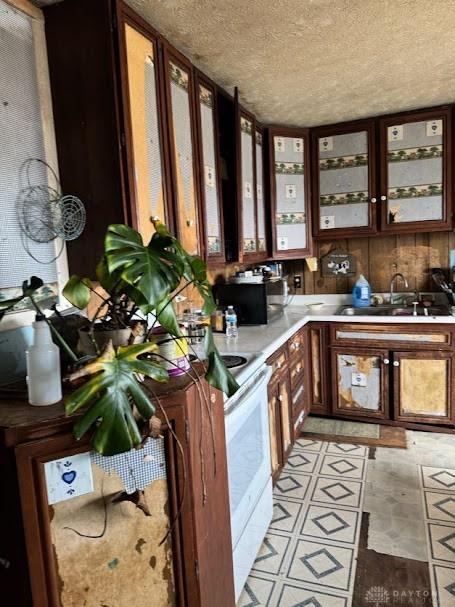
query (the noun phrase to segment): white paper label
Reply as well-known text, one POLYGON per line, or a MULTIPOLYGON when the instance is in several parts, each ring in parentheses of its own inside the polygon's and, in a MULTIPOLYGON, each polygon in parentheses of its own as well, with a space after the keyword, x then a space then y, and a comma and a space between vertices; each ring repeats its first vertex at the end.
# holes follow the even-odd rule
POLYGON ((86 452, 47 462, 44 465, 48 502, 49 505, 92 492, 93 490, 93 483, 90 453, 86 452))
POLYGON ((262 200, 262 186, 261 184, 257 184, 257 196, 258 200, 262 200))
POLYGON ((252 197, 252 187, 250 182, 245 182, 244 185, 244 197, 247 199, 251 199, 252 197))
POLYGON ((367 378, 366 374, 358 372, 352 372, 351 383, 352 386, 366 387, 367 385, 367 378))
POLYGON ((388 141, 395 141, 402 140, 403 138, 403 125, 395 125, 397 126, 392 126, 388 127, 388 141))
POLYGON ((278 250, 287 250, 288 248, 288 238, 286 237, 279 237, 278 239, 277 246, 278 250))
POLYGON ((296 199, 297 197, 296 185, 292 184, 287 184, 285 185, 286 197, 288 199, 296 199))
POLYGON ((293 141, 293 148, 294 152, 301 153, 303 150, 303 139, 301 138, 294 138, 293 141))
POLYGON ((274 144, 275 152, 284 152, 285 150, 285 142, 283 137, 274 137, 274 144))
POLYGON ((323 229, 334 229, 335 227, 335 216, 321 216, 320 219, 320 228, 323 229))
POLYGON ((333 151, 333 137, 324 137, 319 139, 319 150, 320 152, 333 151))
POLYGON ((215 174, 214 167, 213 167, 209 165, 205 165, 205 180, 206 186, 210 187, 214 187, 215 185, 215 174))
POLYGON ((431 121, 427 121, 426 124, 426 136, 433 136, 442 135, 443 128, 442 124, 442 120, 433 120, 431 121))

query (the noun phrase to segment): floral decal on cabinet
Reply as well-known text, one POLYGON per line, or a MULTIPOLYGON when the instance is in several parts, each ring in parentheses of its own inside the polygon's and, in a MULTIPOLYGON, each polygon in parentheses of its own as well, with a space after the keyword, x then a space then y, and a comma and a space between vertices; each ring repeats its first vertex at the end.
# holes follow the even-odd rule
POLYGON ((241 131, 245 133, 245 134, 252 135, 252 122, 247 119, 241 116, 240 121, 240 127, 241 131))
POLYGON ((215 236, 208 236, 208 247, 209 253, 220 253, 221 251, 221 241, 219 237, 215 236))
POLYGON ((244 240, 243 252, 256 252, 256 239, 246 238, 244 240))
POLYGON ((303 163, 281 162, 275 162, 275 174, 284 174, 288 175, 292 174, 296 175, 300 175, 304 173, 304 167, 303 163))
POLYGON ((212 92, 206 88, 201 85, 200 84, 199 91, 199 97, 200 103, 211 109, 213 108, 213 99, 212 92))
POLYGON ((411 186, 390 188, 388 194, 389 199, 399 199, 414 198, 443 195, 443 187, 442 183, 436 183, 434 184, 428 184, 411 186))
POLYGON ((305 213, 276 213, 276 223, 279 225, 302 224, 306 223, 306 218, 305 213))
POLYGON ((342 156, 334 158, 330 158, 320 159, 319 164, 321 172, 325 170, 342 169, 356 167, 366 166, 368 161, 368 154, 358 154, 356 155, 342 156))
POLYGON ((320 206, 344 205, 351 204, 355 204, 364 203, 368 202, 368 191, 357 191, 359 192, 340 193, 336 194, 324 195, 320 196, 320 206))
POLYGON ((188 91, 189 83, 188 73, 173 63, 169 61, 170 71, 170 77, 172 82, 186 91, 188 91))
POLYGON ((400 162, 435 158, 439 158, 443 156, 443 145, 435 145, 432 146, 394 150, 388 151, 388 162, 400 162))

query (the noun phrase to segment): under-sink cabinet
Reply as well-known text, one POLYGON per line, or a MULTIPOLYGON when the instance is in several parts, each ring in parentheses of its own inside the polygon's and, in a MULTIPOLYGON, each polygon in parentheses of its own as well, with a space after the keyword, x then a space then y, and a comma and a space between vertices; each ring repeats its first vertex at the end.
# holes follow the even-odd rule
POLYGON ((454 378, 453 332, 446 326, 437 328, 426 325, 348 325, 333 323, 331 327, 332 404, 331 413, 336 416, 355 418, 374 418, 394 422, 450 425, 454 424, 452 386, 454 378))

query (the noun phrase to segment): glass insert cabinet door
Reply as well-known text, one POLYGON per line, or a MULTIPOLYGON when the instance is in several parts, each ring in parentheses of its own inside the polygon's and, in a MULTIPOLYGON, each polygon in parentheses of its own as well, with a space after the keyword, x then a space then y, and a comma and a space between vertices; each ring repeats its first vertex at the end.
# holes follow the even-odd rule
POLYGON ((244 255, 257 253, 256 222, 255 183, 254 174, 254 121, 245 115, 241 114, 240 119, 240 145, 241 165, 240 194, 242 225, 242 251, 244 255))
POLYGON ((146 36, 127 22, 123 24, 123 37, 125 53, 127 107, 129 111, 129 119, 127 123, 127 134, 132 173, 131 178, 134 199, 133 212, 135 219, 135 226, 142 236, 145 242, 148 242, 154 230, 150 217, 157 217, 162 221, 167 222, 162 153, 161 120, 161 108, 159 102, 158 75, 157 69, 158 57, 156 41, 151 37, 146 36))
POLYGON ((281 129, 277 127, 271 127, 269 133, 271 166, 270 167, 272 207, 273 239, 273 256, 277 258, 304 257, 311 254, 309 229, 310 223, 309 202, 310 198, 309 194, 308 131, 304 129, 281 129))
POLYGON ((450 191, 448 163, 451 149, 450 144, 451 133, 449 108, 442 108, 437 111, 426 111, 388 117, 381 120, 381 157, 382 169, 380 198, 382 231, 401 231, 405 228, 419 230, 448 229, 452 223, 448 206, 450 191))
POLYGON ((255 133, 255 164, 256 186, 257 216, 257 249, 259 253, 267 253, 266 222, 265 197, 264 192, 264 183, 263 140, 263 133, 261 129, 256 128, 255 133))
POLYGON ((370 234, 376 232, 376 205, 377 201, 375 159, 375 126, 373 121, 358 121, 358 122, 332 127, 322 127, 313 131, 313 156, 316 160, 314 168, 314 234, 321 238, 343 237, 351 233, 358 235, 370 234))
POLYGON ((452 396, 453 374, 453 354, 449 352, 415 352, 393 352, 393 358, 395 419, 406 421, 435 422, 441 424, 453 424, 452 396))
POLYGON ((177 234, 185 249, 192 254, 201 254, 200 240, 200 228, 198 208, 198 191, 196 175, 196 154, 194 142, 195 129, 192 100, 194 83, 193 78, 192 66, 181 58, 176 56, 165 47, 164 53, 165 63, 168 122, 170 133, 170 142, 173 176, 174 201, 176 209, 177 234))
POLYGON ((201 185, 201 196, 204 219, 206 256, 208 260, 224 261, 224 250, 219 172, 219 162, 217 140, 216 111, 216 93, 213 85, 198 73, 196 79, 196 92, 198 128, 201 185))
POLYGON ((386 413, 386 406, 388 395, 388 384, 389 354, 387 350, 380 350, 368 351, 333 349, 332 358, 334 378, 335 396, 333 404, 335 413, 353 416, 358 415, 380 418, 384 418, 386 413))

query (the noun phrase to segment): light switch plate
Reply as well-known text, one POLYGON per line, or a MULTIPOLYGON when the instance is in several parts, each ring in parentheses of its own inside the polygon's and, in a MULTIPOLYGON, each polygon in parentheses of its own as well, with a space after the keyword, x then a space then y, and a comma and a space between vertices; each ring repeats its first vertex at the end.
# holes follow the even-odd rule
POLYGON ((321 216, 320 219, 320 228, 323 229, 334 229, 335 227, 335 216, 331 215, 333 216, 321 216))
POLYGON ((44 465, 48 502, 51 505, 72 498, 89 493, 93 491, 93 482, 90 453, 86 452, 47 462, 44 465))

